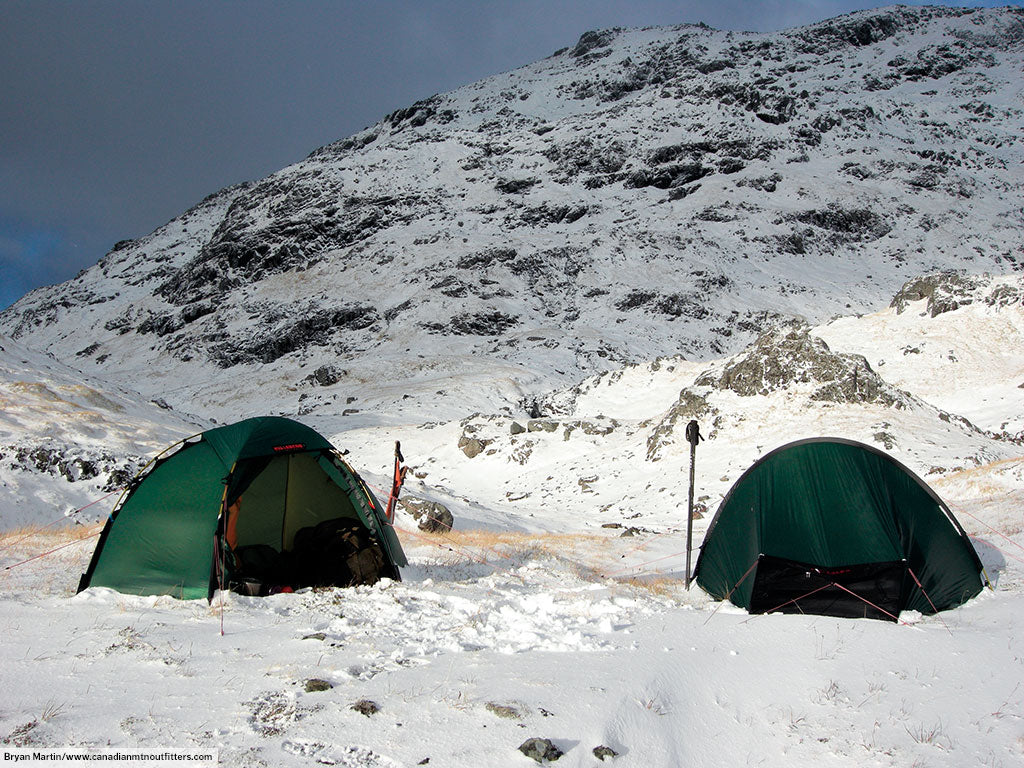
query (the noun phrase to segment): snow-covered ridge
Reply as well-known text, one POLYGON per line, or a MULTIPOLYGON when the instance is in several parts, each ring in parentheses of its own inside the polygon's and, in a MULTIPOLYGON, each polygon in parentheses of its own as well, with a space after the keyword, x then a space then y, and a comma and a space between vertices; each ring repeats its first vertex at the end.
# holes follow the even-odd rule
POLYGON ((799 315, 812 323, 882 307, 905 281, 936 270, 1011 272, 1020 268, 1024 113, 1019 84, 1024 67, 1020 9, 895 8, 853 14, 809 27, 771 34, 729 33, 693 26, 593 32, 549 58, 417 103, 262 180, 220 193, 148 237, 121 245, 72 282, 30 294, 0 317, 0 331, 179 407, 194 403, 230 419, 232 401, 270 398, 276 410, 311 413, 335 413, 386 379, 411 382, 358 410, 427 414, 431 407, 418 384, 464 370, 474 382, 469 409, 492 410, 592 373, 662 356, 708 359, 737 351, 762 332, 766 319, 799 315), (309 387, 310 374, 334 365, 335 383, 309 387), (501 361, 496 378, 479 360, 501 361))

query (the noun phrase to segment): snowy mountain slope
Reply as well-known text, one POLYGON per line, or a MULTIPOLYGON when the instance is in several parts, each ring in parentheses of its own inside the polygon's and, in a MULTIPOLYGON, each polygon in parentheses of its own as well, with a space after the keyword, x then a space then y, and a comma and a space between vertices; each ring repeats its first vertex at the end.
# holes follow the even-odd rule
MULTIPOLYGON (((0 529, 9 529, 28 524, 45 524, 122 486, 152 456, 180 438, 200 432, 206 422, 198 417, 189 418, 140 400, 138 394, 119 390, 109 383, 78 372, 48 356, 31 351, 0 336, 0 485, 4 489, 0 529)), ((110 503, 91 510, 83 519, 90 520, 109 511, 110 503)))
MULTIPOLYGON (((833 435, 859 440, 888 451, 929 482, 1024 456, 1019 431, 1005 429, 1019 418, 1017 373, 1024 369, 1024 345, 1018 343, 1024 281, 1021 277, 967 278, 947 274, 910 282, 895 296, 893 308, 872 315, 844 318, 813 328, 794 321, 780 323, 736 355, 703 363, 668 357, 595 375, 570 388, 545 393, 529 401, 535 418, 522 417, 508 409, 466 415, 459 391, 474 386, 468 371, 429 383, 451 394, 434 394, 436 420, 420 422, 377 410, 368 397, 346 404, 347 414, 307 413, 299 417, 351 453, 356 467, 386 495, 394 441, 399 439, 411 468, 407 492, 448 505, 460 527, 537 531, 593 531, 605 525, 660 531, 677 530, 684 521, 689 450, 682 431, 690 419, 699 420, 705 439, 698 449, 698 508, 710 512, 742 472, 763 453, 802 437, 833 435), (919 296, 930 285, 930 300, 919 296)), ((200 429, 153 405, 134 407, 126 418, 130 394, 109 395, 93 380, 87 396, 99 403, 118 401, 99 416, 87 410, 85 420, 67 418, 82 407, 63 407, 55 393, 73 393, 88 378, 63 369, 54 360, 26 354, 17 375, 9 366, 8 403, 20 402, 21 423, 10 422, 6 441, 22 459, 4 467, 10 487, 30 487, 36 467, 25 458, 37 446, 54 444, 45 472, 99 446, 135 458, 156 452, 180 436, 200 429), (96 420, 104 424, 100 442, 93 433, 96 420), (25 369, 30 359, 38 366, 35 374, 25 369), (50 394, 29 399, 31 390, 50 394)), ((38 507, 17 505, 28 510, 22 517, 46 523, 38 507)), ((77 486, 75 499, 99 484, 77 486)))
POLYGON ((377 419, 435 418, 437 379, 466 374, 456 394, 469 410, 493 411, 594 372, 664 355, 705 359, 736 351, 759 334, 767 317, 800 315, 815 323, 839 314, 879 309, 906 279, 940 269, 1010 272, 1021 268, 1024 23, 1019 9, 956 9, 895 7, 774 34, 726 33, 695 26, 593 32, 548 59, 424 100, 261 181, 223 191, 152 235, 120 246, 70 283, 34 292, 0 316, 0 331, 152 396, 229 421, 256 399, 271 411, 338 414, 350 397, 370 398, 353 425, 377 419))
MULTIPOLYGON (((742 472, 764 453, 796 439, 828 435, 858 440, 887 451, 928 482, 967 476, 985 467, 1011 467, 1024 456, 1021 436, 977 426, 959 413, 936 405, 971 407, 979 402, 973 382, 988 381, 992 392, 1004 394, 1017 387, 992 373, 1024 365, 1024 347, 1006 335, 1020 320, 1022 278, 975 278, 947 296, 951 304, 980 298, 946 314, 921 313, 925 300, 872 316, 842 319, 814 328, 792 322, 780 324, 735 356, 701 363, 665 358, 590 377, 574 387, 550 393, 535 400, 536 418, 479 413, 455 421, 347 429, 345 418, 321 418, 319 424, 370 468, 387 468, 394 439, 400 440, 412 470, 407 491, 449 505, 460 528, 487 527, 538 531, 599 531, 604 525, 658 532, 679 531, 686 518, 689 447, 684 438, 685 424, 696 418, 705 438, 697 450, 697 497, 699 509, 710 513, 742 472), (885 378, 891 367, 871 364, 898 338, 903 345, 952 337, 948 323, 968 328, 966 317, 972 317, 969 336, 951 343, 972 351, 957 362, 947 359, 938 376, 905 376, 900 389, 885 378), (901 318, 898 334, 879 333, 876 318, 901 318), (865 357, 842 350, 863 349, 865 357), (916 396, 919 383, 928 397, 916 396)), ((994 396, 983 408, 1003 425, 1017 417, 1016 400, 994 396)), ((954 482, 957 499, 984 498, 983 489, 954 482)), ((1021 478, 1011 472, 998 487, 997 496, 1019 489, 1021 478)), ((899 305, 921 282, 911 282, 896 297, 899 305)), ((697 542, 710 518, 696 524, 697 542)), ((958 277, 932 277, 933 285, 958 277)))
POLYGON ((833 347, 864 355, 875 369, 895 385, 910 390, 936 406, 965 417, 986 430, 1024 438, 1024 306, 1020 277, 985 279, 946 274, 911 282, 888 308, 867 316, 840 318, 815 331, 833 347))

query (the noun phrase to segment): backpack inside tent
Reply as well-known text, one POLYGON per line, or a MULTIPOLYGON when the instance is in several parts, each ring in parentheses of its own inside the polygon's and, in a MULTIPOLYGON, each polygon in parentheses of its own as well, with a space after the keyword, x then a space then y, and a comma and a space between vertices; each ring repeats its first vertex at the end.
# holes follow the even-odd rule
POLYGON ((170 447, 151 462, 122 496, 104 527, 91 561, 79 584, 79 591, 92 586, 108 587, 121 592, 146 595, 167 594, 182 598, 211 598, 216 589, 226 587, 247 594, 266 594, 309 586, 344 586, 372 583, 383 577, 399 580, 406 558, 383 509, 365 483, 326 439, 310 428, 284 417, 261 417, 210 430, 170 447))
POLYGON ((871 446, 836 438, 813 438, 784 445, 761 458, 738 479, 722 502, 706 534, 694 574, 699 585, 717 600, 727 599, 752 613, 787 612, 896 620, 903 609, 929 614, 957 606, 979 593, 983 585, 981 562, 966 534, 949 509, 923 481, 896 460, 871 446))

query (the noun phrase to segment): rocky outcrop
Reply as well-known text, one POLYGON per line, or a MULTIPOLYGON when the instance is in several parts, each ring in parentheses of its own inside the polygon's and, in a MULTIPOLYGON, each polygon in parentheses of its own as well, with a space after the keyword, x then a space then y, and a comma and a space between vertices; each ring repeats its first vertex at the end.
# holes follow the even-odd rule
POLYGON ((430 533, 442 533, 452 530, 454 523, 454 519, 450 510, 444 505, 438 502, 414 496, 406 493, 397 503, 418 522, 418 528, 422 531, 430 533))
POLYGON ((143 458, 119 456, 104 452, 98 453, 87 451, 81 448, 51 444, 36 445, 14 445, 0 446, 0 462, 5 462, 13 470, 50 475, 71 483, 97 480, 103 492, 111 492, 124 487, 134 478, 146 463, 143 458))
POLYGON ((904 312, 910 303, 927 300, 926 311, 929 316, 934 317, 977 302, 990 306, 1005 306, 1024 302, 1024 292, 1018 286, 1001 281, 994 281, 988 276, 972 276, 949 271, 916 278, 905 283, 891 301, 890 306, 898 313, 904 312))
POLYGON ((710 370, 697 378, 695 385, 730 391, 745 397, 768 394, 801 385, 810 389, 811 400, 841 403, 875 403, 888 407, 902 408, 909 404, 910 396, 887 383, 873 371, 864 356, 832 352, 824 341, 810 334, 808 325, 798 321, 792 321, 762 335, 744 352, 734 357, 720 370, 710 370))
POLYGON ((551 762, 555 761, 564 755, 564 752, 555 745, 550 739, 542 738, 530 738, 521 744, 518 749, 525 755, 538 763, 551 762))
POLYGON ((682 432, 692 419, 706 424, 708 420, 714 420, 718 412, 709 403, 706 397, 691 389, 683 389, 676 402, 654 427, 647 438, 647 450, 646 457, 648 461, 658 461, 666 456, 670 447, 685 443, 682 432))
POLYGON ((931 318, 973 302, 972 293, 977 284, 977 280, 952 272, 945 272, 913 279, 903 285, 890 304, 899 314, 906 310, 908 303, 927 300, 926 309, 931 318))

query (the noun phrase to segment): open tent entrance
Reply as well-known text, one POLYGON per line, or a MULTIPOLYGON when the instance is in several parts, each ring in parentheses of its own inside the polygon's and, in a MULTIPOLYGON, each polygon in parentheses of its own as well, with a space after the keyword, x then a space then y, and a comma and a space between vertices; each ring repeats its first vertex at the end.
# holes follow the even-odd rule
POLYGON ((232 589, 252 594, 263 594, 281 589, 308 586, 346 586, 377 581, 382 576, 395 577, 378 542, 369 535, 369 522, 342 486, 343 478, 329 456, 299 453, 249 459, 236 466, 226 493, 223 526, 227 583, 232 589))
POLYGON ((759 559, 750 597, 749 612, 754 614, 771 612, 816 614, 852 618, 871 618, 885 620, 895 620, 899 613, 901 596, 906 586, 907 566, 906 561, 863 564, 829 568, 763 555, 759 559))

